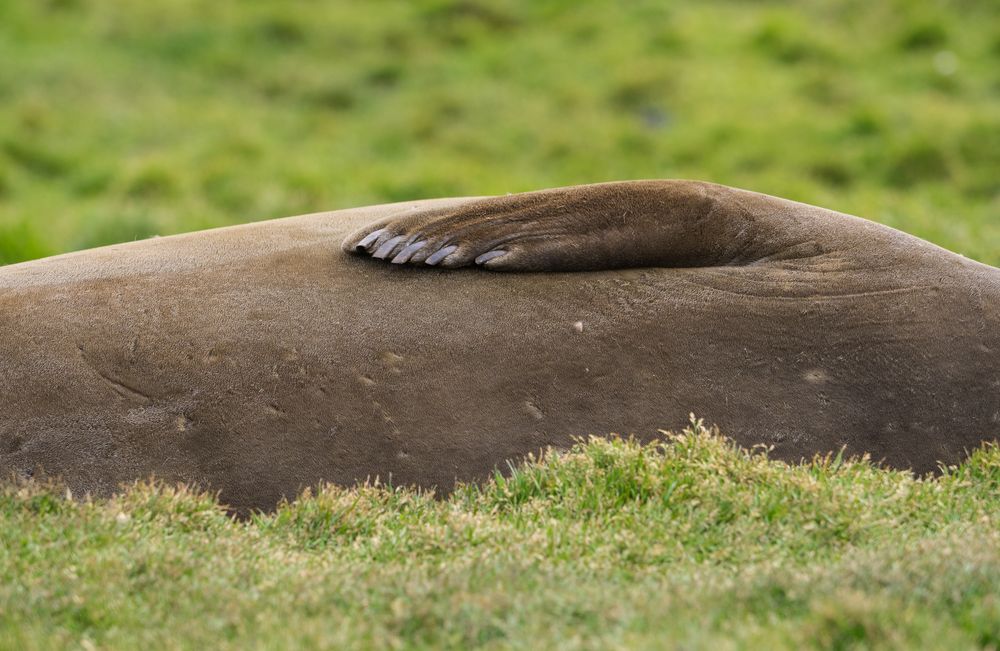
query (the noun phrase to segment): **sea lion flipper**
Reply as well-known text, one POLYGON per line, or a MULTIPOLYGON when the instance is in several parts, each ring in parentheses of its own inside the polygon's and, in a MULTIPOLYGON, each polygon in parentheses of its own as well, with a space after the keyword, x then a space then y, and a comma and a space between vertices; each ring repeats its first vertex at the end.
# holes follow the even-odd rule
POLYGON ((834 233, 842 228, 842 215, 768 196, 695 181, 635 181, 580 186, 473 200, 448 206, 394 215, 367 226, 345 239, 343 250, 398 264, 417 264, 451 268, 476 265, 499 271, 543 271, 600 270, 636 267, 697 267, 742 265, 799 256, 804 247, 815 253, 845 240, 834 233))

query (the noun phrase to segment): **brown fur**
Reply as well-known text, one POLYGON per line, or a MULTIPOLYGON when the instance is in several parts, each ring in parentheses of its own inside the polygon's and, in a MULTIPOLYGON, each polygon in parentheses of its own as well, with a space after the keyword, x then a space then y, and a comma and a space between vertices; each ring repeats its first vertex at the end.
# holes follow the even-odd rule
POLYGON ((497 467, 547 445, 566 446, 574 436, 620 432, 651 438, 659 428, 678 428, 693 411, 744 444, 769 443, 778 458, 792 460, 841 448, 922 472, 963 459, 966 452, 1000 433, 1000 270, 976 263, 897 231, 854 217, 750 192, 695 182, 653 181, 582 186, 506 197, 415 202, 312 215, 104 248, 0 268, 0 473, 41 471, 63 477, 74 491, 107 495, 121 482, 151 475, 215 488, 235 510, 264 509, 322 479, 346 485, 368 477, 447 490, 458 480, 480 480, 497 467), (439 266, 390 264, 341 253, 378 228, 386 229, 367 254, 400 235, 394 255, 410 242, 429 241, 423 259, 445 244, 458 247, 439 266), (483 266, 525 274, 488 273, 474 266, 475 257, 496 249, 507 252, 483 266))

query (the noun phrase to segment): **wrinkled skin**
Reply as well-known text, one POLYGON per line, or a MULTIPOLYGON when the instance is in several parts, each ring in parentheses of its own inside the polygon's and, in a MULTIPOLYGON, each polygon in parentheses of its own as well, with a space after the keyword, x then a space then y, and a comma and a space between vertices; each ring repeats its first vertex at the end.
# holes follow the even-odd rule
POLYGON ((76 493, 110 494, 121 482, 151 476, 213 488, 236 511, 273 508, 277 501, 321 480, 347 485, 369 478, 448 491, 456 480, 471 481, 545 446, 567 446, 574 437, 614 432, 652 439, 658 430, 682 427, 692 411, 744 445, 769 444, 777 458, 792 460, 841 449, 922 473, 956 461, 1000 431, 1000 272, 903 233, 858 218, 759 194, 693 181, 650 181, 584 186, 495 198, 424 201, 332 212, 113 246, 0 268, 0 474, 60 475, 76 493))

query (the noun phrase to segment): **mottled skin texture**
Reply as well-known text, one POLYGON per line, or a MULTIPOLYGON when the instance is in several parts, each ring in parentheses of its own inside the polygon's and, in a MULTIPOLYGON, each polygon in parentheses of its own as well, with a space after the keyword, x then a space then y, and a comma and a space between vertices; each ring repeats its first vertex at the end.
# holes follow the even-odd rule
POLYGON ((457 480, 481 480, 495 468, 547 445, 565 446, 576 436, 617 432, 652 438, 660 428, 679 428, 693 411, 744 445, 773 444, 775 457, 792 460, 842 448, 923 472, 954 461, 1000 432, 1000 272, 884 226, 819 208, 711 184, 676 180, 584 186, 497 198, 424 201, 332 212, 127 244, 0 268, 0 473, 61 475, 76 493, 110 494, 120 483, 150 475, 214 488, 234 510, 267 509, 320 479, 347 485, 369 477, 446 490, 457 480))

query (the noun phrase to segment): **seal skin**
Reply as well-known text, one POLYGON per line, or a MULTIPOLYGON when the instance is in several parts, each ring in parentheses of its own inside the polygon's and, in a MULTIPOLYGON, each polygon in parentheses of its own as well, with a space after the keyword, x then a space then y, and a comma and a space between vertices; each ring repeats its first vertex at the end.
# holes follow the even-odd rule
POLYGON ((567 446, 574 437, 615 432, 651 439, 659 429, 681 428, 693 411, 744 445, 767 444, 777 458, 791 461, 841 449, 922 473, 955 461, 1000 432, 1000 272, 905 234, 859 218, 759 194, 700 182, 642 181, 575 187, 502 197, 422 201, 325 213, 108 247, 0 268, 0 473, 60 475, 74 492, 108 495, 123 482, 150 476, 212 488, 237 512, 268 508, 321 480, 347 485, 369 478, 448 491, 456 480, 475 481, 544 446, 567 446))

